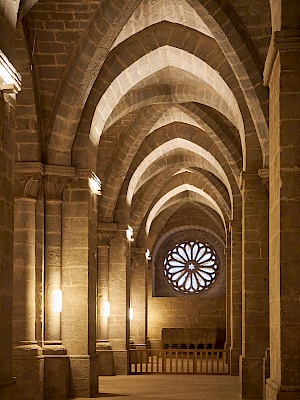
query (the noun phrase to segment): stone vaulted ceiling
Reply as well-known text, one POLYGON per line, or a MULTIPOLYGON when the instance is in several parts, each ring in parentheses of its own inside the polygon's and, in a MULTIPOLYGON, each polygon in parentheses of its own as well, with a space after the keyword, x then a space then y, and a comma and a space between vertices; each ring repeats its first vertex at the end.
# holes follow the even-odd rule
POLYGON ((136 245, 152 248, 162 235, 190 225, 212 232, 224 241, 229 221, 241 217, 240 177, 243 171, 257 171, 268 167, 268 93, 263 84, 263 67, 270 39, 270 6, 268 0, 201 0, 40 0, 27 12, 18 29, 17 45, 19 49, 16 65, 23 78, 23 91, 18 95, 16 145, 16 161, 41 161, 52 164, 93 170, 102 181, 102 195, 99 199, 99 223, 112 222, 133 226, 136 245))

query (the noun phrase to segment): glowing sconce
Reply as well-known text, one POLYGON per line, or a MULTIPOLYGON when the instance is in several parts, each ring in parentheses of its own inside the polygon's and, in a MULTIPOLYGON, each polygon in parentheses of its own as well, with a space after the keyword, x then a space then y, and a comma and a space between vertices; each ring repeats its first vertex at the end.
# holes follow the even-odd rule
POLYGON ((89 177, 89 186, 91 190, 92 193, 96 195, 101 195, 101 182, 99 178, 94 174, 93 175, 90 179, 89 177))
POLYGON ((129 311, 129 319, 132 320, 133 320, 133 308, 130 308, 129 311))
POLYGON ((62 312, 62 290, 54 290, 53 293, 52 304, 52 308, 53 312, 62 312))
POLYGON ((129 242, 133 242, 134 241, 133 234, 133 228, 128 225, 128 227, 126 231, 126 237, 129 242))
POLYGON ((150 251, 148 248, 145 253, 146 260, 149 261, 151 260, 151 256, 150 251))
POLYGON ((0 90, 8 94, 17 94, 21 89, 21 77, 18 73, 14 67, 9 61, 2 51, 0 49, 0 90))
POLYGON ((110 302, 106 301, 105 303, 104 301, 103 312, 103 316, 108 318, 109 316, 110 318, 110 302))

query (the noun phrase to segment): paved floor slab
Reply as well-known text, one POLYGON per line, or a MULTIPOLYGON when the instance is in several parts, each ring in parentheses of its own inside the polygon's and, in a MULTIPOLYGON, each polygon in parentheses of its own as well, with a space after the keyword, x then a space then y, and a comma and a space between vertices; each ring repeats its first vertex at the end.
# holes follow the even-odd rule
POLYGON ((239 400, 239 381, 238 377, 223 376, 185 375, 145 375, 141 376, 118 376, 100 377, 99 381, 100 385, 100 393, 97 398, 117 400, 119 399, 134 400, 143 400, 141 399, 152 400, 239 400))

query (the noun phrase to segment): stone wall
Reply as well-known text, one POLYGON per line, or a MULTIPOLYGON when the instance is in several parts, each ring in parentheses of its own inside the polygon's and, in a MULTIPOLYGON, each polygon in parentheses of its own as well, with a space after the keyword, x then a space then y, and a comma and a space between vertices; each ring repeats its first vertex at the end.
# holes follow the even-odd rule
POLYGON ((1 28, 0 43, 0 48, 13 64, 14 60, 13 58, 14 54, 14 39, 15 29, 17 18, 17 13, 19 5, 19 0, 15 1, 6 1, 0 2, 0 24, 1 28))
POLYGON ((170 298, 159 297, 154 298, 150 295, 148 299, 148 338, 156 342, 161 340, 162 328, 208 328, 225 329, 226 309, 226 301, 225 297, 213 298, 207 298, 199 296, 182 298, 183 297, 177 298, 176 297, 170 298))
POLYGON ((1 339, 0 354, 0 399, 10 393, 10 388, 13 383, 12 378, 12 283, 13 245, 13 188, 14 136, 12 130, 14 115, 14 101, 10 95, 3 95, 0 91, 0 180, 1 184, 0 197, 0 335, 1 339))

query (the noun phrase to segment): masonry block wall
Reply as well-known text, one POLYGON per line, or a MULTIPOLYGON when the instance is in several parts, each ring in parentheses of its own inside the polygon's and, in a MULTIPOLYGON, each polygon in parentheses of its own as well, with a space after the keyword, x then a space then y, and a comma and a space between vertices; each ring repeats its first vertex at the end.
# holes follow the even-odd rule
POLYGON ((15 30, 17 19, 17 14, 19 6, 19 0, 12 2, 1 2, 0 7, 0 24, 1 28, 0 43, 0 48, 5 54, 9 58, 10 62, 14 63, 14 59, 15 49, 14 44, 15 30))
POLYGON ((162 328, 205 328, 226 329, 226 302, 225 297, 217 298, 201 298, 197 297, 193 298, 164 298, 162 297, 156 298, 148 297, 148 337, 150 341, 158 343, 161 340, 162 328))
POLYGON ((13 287, 12 282, 13 250, 13 189, 14 137, 12 129, 14 117, 14 103, 8 94, 3 96, 1 92, 0 97, 0 177, 1 184, 0 199, 0 227, 1 231, 0 238, 0 335, 1 339, 0 356, 0 383, 0 397, 13 393, 14 382, 12 378, 12 303, 13 287))
MULTIPOLYGON (((0 0, 0 400, 14 400, 96 395, 98 372, 98 352, 105 348, 114 353, 117 373, 128 373, 127 354, 130 335, 137 343, 145 343, 148 336, 152 345, 160 346, 162 328, 199 328, 226 329, 231 361, 231 374, 240 376, 242 400, 293 400, 299 398, 299 216, 299 31, 300 9, 299 0, 228 0, 224 1, 166 0, 0 0), (163 265, 164 258, 158 259, 159 250, 175 234, 184 241, 192 230, 199 230, 218 241, 223 258, 226 244, 227 259, 218 278, 208 290, 198 295, 173 295, 173 287, 166 289, 163 272, 155 279, 145 255, 149 248, 155 268, 163 265), (63 312, 55 311, 50 302, 52 291, 62 289, 63 312), (270 346, 270 379, 264 383, 263 356, 270 346), (100 315, 105 301, 111 302, 111 317, 100 315), (58 374, 57 364, 71 367, 58 374), (134 309, 134 319, 129 321, 130 306, 134 309), (154 290, 156 283, 161 284, 159 293, 154 290), (64 386, 59 396, 55 390, 64 386)), ((184 267, 189 273, 196 266, 187 261, 184 267)))
MULTIPOLYGON (((15 394, 15 381, 12 377, 12 314, 13 278, 12 272, 13 260, 13 186, 14 154, 15 138, 14 131, 15 109, 15 95, 4 94, 1 90, 0 95, 0 335, 1 339, 0 350, 0 398, 14 398, 15 394)), ((0 49, 6 57, 8 57, 11 63, 14 62, 14 31, 17 17, 18 1, 14 2, 1 2, 0 7, 0 25, 1 29, 0 40, 0 49)), ((3 81, 0 77, 0 87, 3 81)))

